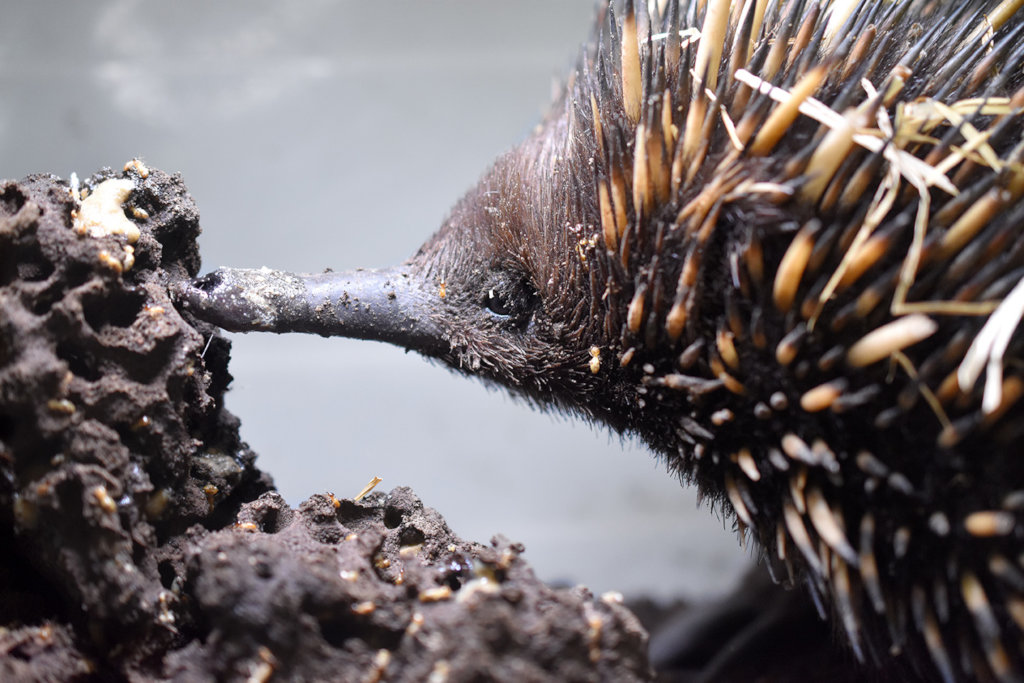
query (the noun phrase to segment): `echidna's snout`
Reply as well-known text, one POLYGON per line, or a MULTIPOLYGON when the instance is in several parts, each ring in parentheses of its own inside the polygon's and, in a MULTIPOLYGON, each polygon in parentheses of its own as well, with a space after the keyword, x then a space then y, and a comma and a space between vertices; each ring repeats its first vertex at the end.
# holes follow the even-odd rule
POLYGON ((301 332, 382 341, 405 347, 430 355, 438 354, 446 347, 433 302, 415 274, 407 269, 397 268, 311 274, 295 274, 266 268, 256 269, 221 268, 180 287, 176 296, 181 306, 199 318, 231 331, 301 332))

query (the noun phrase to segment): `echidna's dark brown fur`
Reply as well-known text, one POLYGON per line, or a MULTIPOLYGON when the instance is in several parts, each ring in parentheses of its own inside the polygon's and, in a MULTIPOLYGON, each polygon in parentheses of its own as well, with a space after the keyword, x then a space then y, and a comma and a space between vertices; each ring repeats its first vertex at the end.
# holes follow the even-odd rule
POLYGON ((597 32, 551 113, 530 139, 500 160, 405 267, 436 296, 430 316, 447 342, 434 354, 455 367, 511 388, 541 405, 554 405, 639 435, 734 518, 740 532, 756 539, 777 578, 804 582, 840 625, 858 659, 877 662, 902 651, 922 676, 950 681, 1024 679, 1024 416, 1020 290, 1024 267, 1024 177, 1021 109, 1024 104, 1024 2, 684 0, 661 9, 628 3, 602 9, 597 32))

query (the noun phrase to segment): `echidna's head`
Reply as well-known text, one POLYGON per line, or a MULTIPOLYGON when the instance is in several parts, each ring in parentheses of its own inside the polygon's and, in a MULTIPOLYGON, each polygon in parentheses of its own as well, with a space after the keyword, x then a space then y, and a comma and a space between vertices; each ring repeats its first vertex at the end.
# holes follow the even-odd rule
POLYGON ((607 299, 602 300, 604 278, 596 288, 591 280, 595 215, 589 199, 593 185, 593 164, 586 161, 591 144, 584 140, 567 144, 564 116, 551 120, 518 148, 503 156, 475 187, 454 208, 442 226, 404 266, 426 291, 418 315, 429 316, 444 342, 427 351, 455 369, 505 387, 539 405, 553 405, 616 423, 615 415, 593 396, 596 391, 604 400, 611 374, 603 323, 607 299))
MULTIPOLYGON (((606 160, 600 153, 591 100, 622 119, 621 92, 600 85, 589 71, 599 54, 611 48, 594 41, 585 51, 566 89, 528 138, 500 158, 453 208, 442 225, 407 262, 393 268, 302 276, 267 270, 221 269, 205 276, 181 295, 190 311, 229 330, 301 331, 386 341, 421 353, 458 371, 501 387, 539 407, 550 407, 604 422, 620 432, 628 428, 630 415, 618 402, 625 393, 617 352, 620 323, 613 310, 622 304, 621 287, 609 277, 608 262, 615 258, 602 241, 597 179, 606 160)), ((636 127, 625 120, 608 122, 609 136, 621 122, 620 135, 632 135, 636 127)), ((621 27, 609 16, 602 29, 618 37, 621 27)), ((621 152, 626 140, 615 139, 621 152)))

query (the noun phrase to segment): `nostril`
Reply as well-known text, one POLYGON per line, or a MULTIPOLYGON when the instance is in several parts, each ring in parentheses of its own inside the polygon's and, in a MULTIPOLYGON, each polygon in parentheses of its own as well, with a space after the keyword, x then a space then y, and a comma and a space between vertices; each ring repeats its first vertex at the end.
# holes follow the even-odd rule
POLYGON ((192 286, 197 289, 204 292, 209 293, 213 291, 221 285, 223 281, 223 276, 219 271, 215 271, 201 277, 192 280, 192 286))

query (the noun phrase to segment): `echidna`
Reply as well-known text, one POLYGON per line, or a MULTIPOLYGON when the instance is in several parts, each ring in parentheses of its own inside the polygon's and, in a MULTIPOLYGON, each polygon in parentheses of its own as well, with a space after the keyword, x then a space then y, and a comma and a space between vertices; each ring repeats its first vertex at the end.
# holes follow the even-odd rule
POLYGON ((551 112, 530 138, 501 158, 411 259, 395 269, 302 275, 265 270, 218 270, 181 292, 182 302, 196 314, 232 330, 297 331, 383 340, 419 351, 546 407, 555 407, 639 436, 734 518, 739 532, 757 539, 767 565, 779 579, 804 582, 840 625, 858 659, 879 662, 900 651, 926 679, 1007 681, 1024 679, 1024 452, 1024 338, 1017 330, 1024 313, 1024 37, 1023 1, 687 0, 636 4, 628 0, 600 8, 597 29, 551 112))

